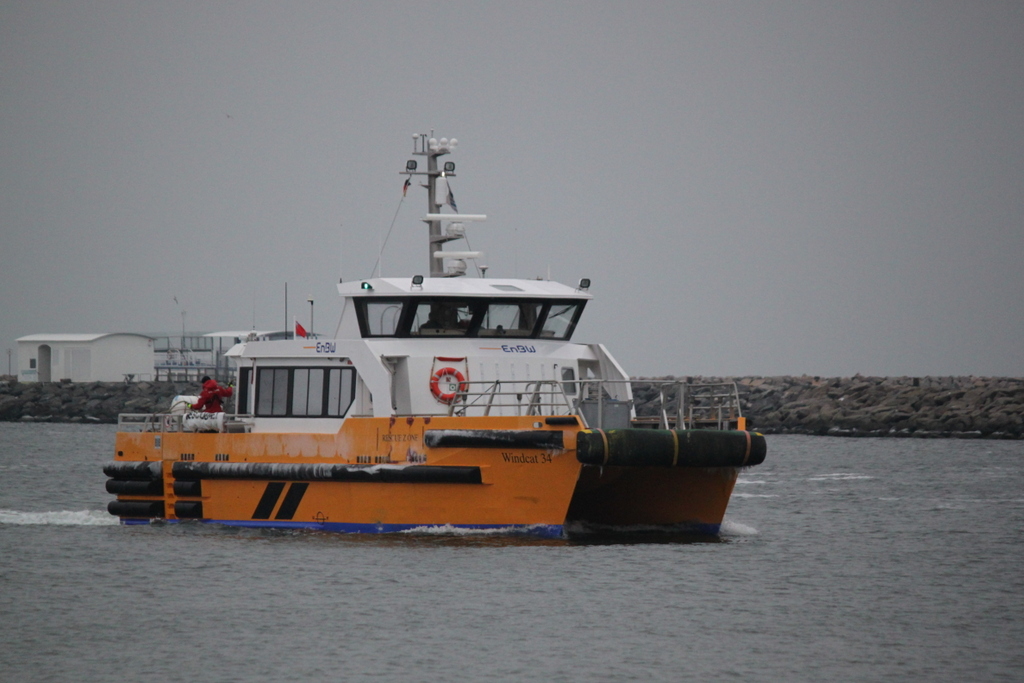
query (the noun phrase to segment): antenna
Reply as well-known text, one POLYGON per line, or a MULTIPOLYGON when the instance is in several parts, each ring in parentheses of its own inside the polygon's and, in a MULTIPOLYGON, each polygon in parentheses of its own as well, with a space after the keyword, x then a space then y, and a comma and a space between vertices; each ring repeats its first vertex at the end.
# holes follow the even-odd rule
POLYGON ((450 272, 445 271, 443 253, 437 248, 445 242, 461 238, 460 234, 442 234, 441 221, 446 219, 457 220, 462 217, 458 214, 447 178, 456 176, 454 162, 445 162, 442 168, 438 167, 438 158, 455 150, 458 144, 458 139, 436 138, 432 129, 430 134, 413 134, 413 155, 427 157, 427 171, 416 171, 417 165, 415 160, 408 161, 404 170, 399 173, 409 176, 416 175, 426 176, 426 187, 428 191, 428 211, 423 220, 428 224, 428 258, 430 277, 448 277, 464 274, 464 268, 460 273, 457 267, 450 272), (440 214, 441 206, 446 203, 453 208, 455 214, 440 214), (437 195, 439 178, 445 195, 439 204, 437 195))
POLYGON ((340 282, 342 281, 344 273, 344 247, 345 243, 344 236, 344 225, 343 222, 339 224, 339 269, 338 273, 340 282))

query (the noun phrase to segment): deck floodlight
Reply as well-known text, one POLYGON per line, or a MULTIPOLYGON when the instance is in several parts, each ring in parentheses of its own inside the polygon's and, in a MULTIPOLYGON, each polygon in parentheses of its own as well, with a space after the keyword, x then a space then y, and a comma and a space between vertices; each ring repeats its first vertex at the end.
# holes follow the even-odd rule
POLYGON ((423 275, 414 275, 412 278, 412 286, 422 286, 424 279, 423 275))
POLYGON ((362 282, 361 285, 361 289, 364 290, 371 291, 373 290, 373 286, 368 282, 362 282))
POLYGON ((585 291, 588 290, 591 284, 591 280, 588 278, 582 278, 579 282, 578 289, 585 291))
POLYGON ((406 170, 413 173, 417 168, 417 160, 408 160, 406 164, 406 170))
POLYGON ((455 170, 455 163, 450 161, 444 163, 443 170, 447 173, 453 173, 455 170))

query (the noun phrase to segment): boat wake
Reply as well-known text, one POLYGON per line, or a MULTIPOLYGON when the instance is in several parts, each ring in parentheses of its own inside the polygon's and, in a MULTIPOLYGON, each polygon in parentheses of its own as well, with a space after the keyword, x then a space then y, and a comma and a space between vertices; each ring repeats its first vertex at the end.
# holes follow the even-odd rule
POLYGON ((118 525, 119 521, 104 511, 63 511, 29 512, 0 509, 0 524, 21 525, 87 526, 105 526, 118 525))
POLYGON ((858 473, 842 472, 836 472, 808 477, 808 481, 844 481, 861 480, 874 479, 875 477, 858 473))
POLYGON ((745 536, 751 536, 758 535, 758 530, 751 526, 729 520, 724 520, 721 525, 720 530, 720 536, 738 537, 745 536))

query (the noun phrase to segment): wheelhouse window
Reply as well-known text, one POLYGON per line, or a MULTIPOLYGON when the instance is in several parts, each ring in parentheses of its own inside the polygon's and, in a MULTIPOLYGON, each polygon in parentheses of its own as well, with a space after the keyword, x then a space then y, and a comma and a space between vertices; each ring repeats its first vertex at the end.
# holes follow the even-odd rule
POLYGON ((404 304, 403 300, 371 300, 364 302, 363 314, 360 318, 361 323, 365 323, 364 336, 396 336, 404 304))
POLYGON ((543 303, 535 302, 511 303, 498 302, 491 302, 487 306, 479 332, 479 336, 531 337, 543 310, 543 303))
POLYGON ((355 393, 355 368, 320 368, 258 368, 256 386, 256 416, 267 417, 344 417, 353 401, 355 393))
POLYGON ((417 337, 440 336, 570 339, 585 305, 583 300, 550 300, 544 299, 429 297, 390 298, 360 297, 355 302, 362 337, 417 337))
POLYGON ((549 337, 559 339, 566 339, 570 338, 577 322, 582 309, 582 304, 574 303, 556 303, 551 305, 543 324, 540 337, 549 337))
POLYGON ((410 336, 466 336, 471 329, 477 308, 472 301, 444 300, 418 302, 414 307, 413 317, 410 328, 410 336))

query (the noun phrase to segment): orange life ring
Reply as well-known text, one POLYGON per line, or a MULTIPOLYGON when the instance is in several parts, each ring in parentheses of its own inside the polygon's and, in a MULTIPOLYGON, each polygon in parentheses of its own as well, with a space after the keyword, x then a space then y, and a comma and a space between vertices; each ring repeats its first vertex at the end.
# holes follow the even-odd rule
POLYGON ((464 392, 468 390, 468 385, 463 374, 457 369, 450 367, 445 367, 436 371, 431 378, 430 383, 431 392, 437 400, 443 403, 450 404, 456 399, 458 391, 464 392), (441 386, 441 382, 443 378, 450 378, 445 381, 446 387, 449 391, 444 391, 441 386))

